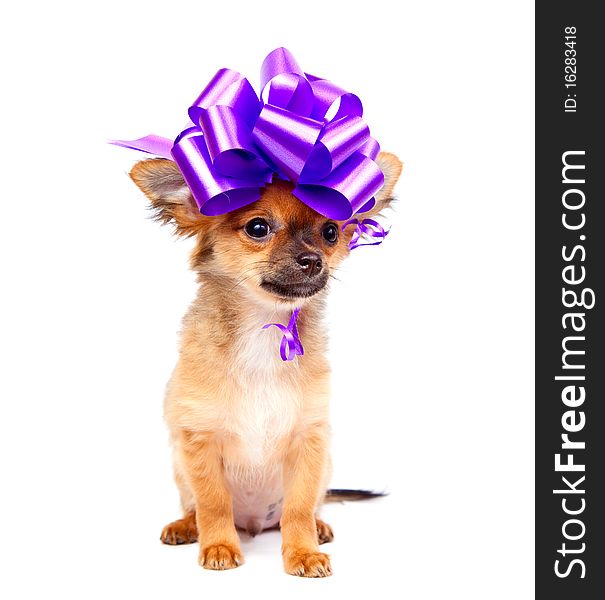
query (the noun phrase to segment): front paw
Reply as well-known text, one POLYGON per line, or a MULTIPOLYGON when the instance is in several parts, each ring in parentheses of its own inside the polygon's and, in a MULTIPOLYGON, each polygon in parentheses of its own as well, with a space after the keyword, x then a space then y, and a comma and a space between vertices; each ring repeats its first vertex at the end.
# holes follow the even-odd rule
POLYGON ((229 544, 215 544, 202 547, 200 551, 199 560, 199 564, 206 569, 217 570, 222 570, 231 569, 239 566, 244 563, 240 548, 229 544))
POLYGON ((329 556, 321 552, 305 550, 284 550, 283 556, 285 569, 288 574, 304 577, 326 577, 332 575, 332 571, 329 556))

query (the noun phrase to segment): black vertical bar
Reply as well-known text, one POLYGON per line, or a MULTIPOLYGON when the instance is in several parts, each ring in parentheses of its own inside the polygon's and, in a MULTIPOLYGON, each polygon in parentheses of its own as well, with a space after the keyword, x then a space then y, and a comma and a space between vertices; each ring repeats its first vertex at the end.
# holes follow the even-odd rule
POLYGON ((596 13, 600 3, 543 1, 536 4, 536 597, 555 600, 562 598, 573 600, 605 598, 605 388, 604 318, 605 308, 605 158, 604 147, 605 102, 603 96, 605 73, 604 37, 601 20, 596 13), (562 449, 565 434, 571 445, 585 443, 584 450, 577 445, 562 449), (574 302, 574 291, 581 306, 563 306, 574 302), (579 352, 564 357, 565 348, 579 352), (556 471, 556 454, 563 470, 556 471), (563 174, 564 161, 572 166, 563 174), (594 291, 595 307, 589 308, 593 295, 594 291))

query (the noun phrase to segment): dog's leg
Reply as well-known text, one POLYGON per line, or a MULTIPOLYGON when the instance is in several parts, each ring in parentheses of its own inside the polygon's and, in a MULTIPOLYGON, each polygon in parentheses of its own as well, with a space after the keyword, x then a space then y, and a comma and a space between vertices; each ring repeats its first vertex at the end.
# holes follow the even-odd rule
POLYGON ((316 521, 315 514, 319 500, 324 491, 322 487, 324 482, 327 462, 327 435, 322 429, 315 429, 294 441, 287 454, 284 466, 285 493, 283 514, 280 522, 282 534, 282 552, 285 570, 290 574, 308 577, 323 577, 331 575, 331 568, 329 558, 326 554, 319 552, 318 537, 318 525, 316 521))
POLYGON ((318 541, 320 545, 326 543, 332 542, 334 538, 334 535, 331 527, 326 523, 322 520, 317 517, 315 518, 318 541))
POLYGON ((197 435, 191 432, 182 431, 182 452, 183 462, 195 501, 196 520, 200 543, 199 563, 206 569, 221 570, 237 567, 244 562, 240 548, 239 537, 235 528, 232 505, 232 499, 225 483, 219 445, 207 436, 197 435))
POLYGON ((195 500, 192 492, 187 480, 182 462, 178 436, 172 435, 172 441, 175 450, 173 457, 174 479, 179 492, 183 517, 170 523, 163 528, 160 539, 164 543, 170 545, 180 545, 198 542, 198 534, 195 513, 195 500))
POLYGON ((198 534, 196 521, 195 510, 187 514, 181 519, 179 519, 165 526, 161 534, 160 540, 165 544, 172 545, 177 545, 193 543, 198 540, 198 534))

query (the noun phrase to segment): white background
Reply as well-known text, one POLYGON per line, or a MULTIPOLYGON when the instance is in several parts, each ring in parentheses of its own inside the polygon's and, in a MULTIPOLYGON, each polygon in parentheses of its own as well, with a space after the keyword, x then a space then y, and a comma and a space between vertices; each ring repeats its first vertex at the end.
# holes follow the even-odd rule
POLYGON ((533 597, 533 8, 530 2, 241 2, 30 3, 3 9, 0 40, 3 66, 2 125, 1 313, 2 375, 0 436, 2 473, 1 587, 6 598, 144 598, 261 596, 265 598, 350 597, 500 599, 533 597), (197 547, 163 547, 158 540, 161 527, 179 515, 161 412, 163 389, 174 363, 180 319, 194 293, 194 279, 185 266, 190 243, 177 241, 148 218, 144 198, 125 175, 138 154, 104 144, 107 138, 132 138, 151 133, 172 137, 187 123, 187 107, 218 68, 225 66, 244 72, 257 87, 261 61, 272 48, 288 46, 306 71, 326 77, 361 96, 373 135, 405 163, 389 238, 382 246, 355 250, 332 291, 329 318, 334 391, 332 407, 334 486, 389 490, 388 499, 363 504, 329 505, 324 513, 337 535, 330 547, 335 574, 328 580, 301 580, 282 573, 278 532, 244 542, 245 566, 226 573, 207 572, 196 565, 197 547))

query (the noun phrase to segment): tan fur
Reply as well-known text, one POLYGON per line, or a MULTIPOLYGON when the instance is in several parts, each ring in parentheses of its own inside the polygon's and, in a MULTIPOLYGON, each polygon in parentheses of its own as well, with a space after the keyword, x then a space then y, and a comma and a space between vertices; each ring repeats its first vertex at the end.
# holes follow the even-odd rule
MULTIPOLYGON (((197 238, 190 262, 201 283, 198 294, 183 321, 179 360, 166 390, 165 413, 174 447, 175 479, 180 492, 184 518, 165 527, 161 538, 166 544, 189 543, 200 537, 199 563, 209 569, 229 569, 244 562, 235 525, 255 535, 263 526, 254 519, 239 523, 237 513, 245 516, 248 496, 266 504, 273 502, 271 494, 284 491, 281 511, 282 553, 287 573, 318 578, 332 574, 328 556, 320 552, 317 544, 332 540, 331 527, 315 518, 330 477, 328 410, 329 368, 325 357, 326 343, 321 323, 327 286, 308 298, 284 298, 259 287, 264 279, 278 277, 299 250, 319 252, 329 275, 347 255, 353 227, 340 234, 337 244, 329 245, 321 236, 321 229, 329 221, 293 197, 291 185, 280 180, 268 185, 259 201, 221 217, 204 217, 198 211, 175 165, 168 160, 155 159, 139 162, 130 175, 149 198, 159 221, 173 223, 177 234, 197 238), (275 328, 263 330, 262 324, 276 322, 286 324, 294 307, 302 307, 297 327, 306 353, 290 362, 282 362, 279 355, 280 332, 275 328), (263 217, 272 223, 272 237, 264 241, 252 240, 243 227, 254 217, 263 217)), ((378 161, 387 177, 373 214, 387 207, 402 166, 394 156, 383 153, 378 161)))
MULTIPOLYGON (((195 511, 191 511, 186 513, 184 517, 173 522, 164 527, 160 538, 163 543, 170 545, 178 545, 198 542, 198 535, 195 511)), ((315 519, 318 541, 319 545, 333 541, 333 533, 331 528, 327 523, 316 517, 315 519)))

